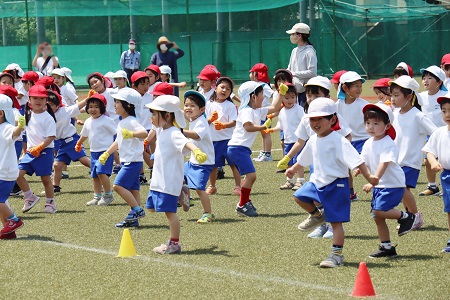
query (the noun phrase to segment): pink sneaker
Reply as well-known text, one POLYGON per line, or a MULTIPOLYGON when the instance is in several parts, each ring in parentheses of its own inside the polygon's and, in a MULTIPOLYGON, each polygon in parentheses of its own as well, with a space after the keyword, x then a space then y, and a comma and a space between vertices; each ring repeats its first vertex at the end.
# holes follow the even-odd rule
POLYGON ((412 228, 412 230, 417 230, 421 228, 424 224, 424 220, 423 219, 422 214, 423 213, 419 212, 415 214, 416 217, 415 222, 412 228))
POLYGON ((44 210, 44 212, 49 213, 56 213, 57 211, 56 206, 54 200, 50 201, 52 202, 46 202, 44 210))
POLYGON ((181 246, 179 243, 175 245, 176 244, 171 244, 169 240, 167 243, 154 248, 153 251, 158 254, 177 254, 181 253, 181 246))
POLYGON ((19 219, 17 222, 13 220, 7 220, 6 224, 4 226, 1 230, 0 233, 1 235, 5 235, 9 234, 22 227, 24 224, 20 218, 19 219))
POLYGON ((22 212, 26 213, 27 212, 35 206, 36 204, 40 199, 40 197, 38 197, 34 193, 30 199, 24 199, 24 207, 22 208, 22 212))

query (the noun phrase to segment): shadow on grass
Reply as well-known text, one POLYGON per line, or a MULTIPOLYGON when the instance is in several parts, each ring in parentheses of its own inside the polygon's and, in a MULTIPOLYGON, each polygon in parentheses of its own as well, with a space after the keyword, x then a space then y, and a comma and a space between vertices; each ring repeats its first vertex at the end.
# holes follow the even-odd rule
MULTIPOLYGON (((75 214, 86 213, 86 211, 84 210, 59 210, 55 213, 58 214, 75 214)), ((40 212, 43 214, 47 214, 49 213, 40 212)))
MULTIPOLYGON (((389 263, 390 262, 397 261, 399 257, 395 257, 397 258, 386 258, 385 262, 373 261, 368 261, 367 263, 367 267, 371 269, 376 268, 387 268, 396 267, 389 263)), ((359 268, 359 262, 348 262, 344 261, 344 267, 349 267, 357 269, 359 268)))
POLYGON ((438 255, 432 255, 416 254, 412 254, 410 255, 400 255, 396 258, 394 259, 398 260, 407 261, 428 260, 432 260, 439 259, 442 257, 438 255))
POLYGON ((377 240, 378 238, 378 236, 374 235, 345 235, 345 238, 348 239, 365 240, 377 240))
POLYGON ((228 257, 239 257, 235 255, 230 255, 228 251, 226 250, 218 250, 218 246, 209 246, 211 247, 192 250, 185 251, 183 250, 182 254, 195 255, 218 255, 228 257))
POLYGON ((28 235, 24 236, 20 236, 16 239, 21 240, 30 240, 43 241, 56 242, 61 243, 61 241, 56 240, 51 237, 39 235, 28 235))
POLYGON ((167 225, 141 225, 136 229, 140 230, 138 229, 164 229, 168 230, 171 228, 167 225))
POLYGON ((44 216, 40 215, 33 215, 25 214, 27 215, 22 215, 20 218, 25 221, 28 220, 41 219, 45 218, 44 216))
POLYGON ((260 217, 273 218, 282 218, 294 216, 297 217, 301 215, 300 213, 296 212, 289 212, 289 213, 271 214, 261 214, 257 215, 260 217))
MULTIPOLYGON (((230 223, 245 222, 245 219, 240 219, 224 218, 225 219, 220 218, 213 222, 214 223, 223 223, 225 224, 230 223)), ((199 219, 188 219, 188 222, 195 222, 199 219)))
POLYGON ((431 226, 426 226, 421 228, 420 231, 448 231, 448 229, 446 228, 441 227, 437 227, 433 225, 429 225, 431 226))

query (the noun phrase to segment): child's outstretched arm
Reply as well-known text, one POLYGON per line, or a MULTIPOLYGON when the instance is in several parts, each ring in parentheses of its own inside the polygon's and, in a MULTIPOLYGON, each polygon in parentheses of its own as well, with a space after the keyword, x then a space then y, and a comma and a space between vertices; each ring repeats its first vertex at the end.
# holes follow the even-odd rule
POLYGON ((370 171, 365 163, 362 163, 362 164, 358 166, 356 171, 355 172, 355 176, 359 175, 357 174, 362 174, 369 183, 374 186, 378 184, 379 182, 379 177, 376 176, 371 174, 370 171))
POLYGON ((271 119, 267 119, 263 125, 256 125, 251 122, 247 122, 243 124, 244 129, 248 132, 253 132, 266 130, 271 126, 272 122, 272 120, 271 119))
POLYGON ((236 126, 236 121, 226 122, 228 123, 223 123, 219 121, 214 121, 213 123, 215 127, 216 130, 222 130, 227 128, 231 128, 236 126))
POLYGON ((43 149, 45 149, 55 138, 55 136, 49 136, 45 138, 45 139, 42 143, 36 146, 29 149, 28 152, 35 157, 38 157, 43 149))
POLYGON ((148 135, 146 130, 144 129, 136 131, 133 131, 123 128, 121 132, 124 139, 133 138, 138 138, 143 139, 147 137, 148 135))
POLYGON ((278 169, 283 170, 287 169, 288 164, 291 159, 298 153, 299 153, 302 148, 304 147, 305 143, 305 141, 301 139, 298 139, 297 143, 296 141, 295 143, 289 152, 278 162, 277 167, 278 169))
POLYGON ((433 153, 427 152, 426 154, 428 162, 430 163, 431 168, 434 172, 438 172, 442 170, 443 168, 441 164, 439 162, 435 157, 433 153))
POLYGON ((273 101, 271 106, 268 107, 268 113, 273 113, 278 112, 281 108, 282 100, 282 96, 284 96, 288 90, 288 88, 285 84, 281 83, 279 89, 279 94, 277 98, 273 101))
POLYGON ((82 146, 84 142, 87 138, 86 136, 81 136, 79 140, 77 142, 75 146, 75 148, 76 152, 80 152, 82 150, 82 146))
POLYGON ((23 116, 19 116, 18 118, 17 125, 13 131, 12 138, 14 139, 22 134, 22 132, 25 127, 25 117, 23 116))
POLYGON ((288 178, 292 178, 300 169, 301 167, 301 165, 300 165, 296 162, 294 165, 289 168, 286 169, 285 174, 288 178))
POLYGON ((185 144, 185 147, 194 153, 196 159, 200 164, 204 163, 207 159, 207 154, 203 152, 194 144, 190 142, 189 142, 185 144))
POLYGON ((156 137, 156 131, 153 129, 151 129, 148 134, 146 138, 144 140, 144 149, 147 149, 150 143, 150 141, 156 137))
POLYGON ((107 151, 100 155, 99 159, 98 159, 102 165, 104 165, 111 154, 118 150, 118 144, 115 140, 110 147, 109 147, 107 151))

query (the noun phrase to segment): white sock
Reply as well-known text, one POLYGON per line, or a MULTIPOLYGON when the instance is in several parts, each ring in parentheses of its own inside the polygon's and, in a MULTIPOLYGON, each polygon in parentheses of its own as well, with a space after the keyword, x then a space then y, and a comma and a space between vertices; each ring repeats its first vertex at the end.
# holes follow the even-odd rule
POLYGON ((297 182, 305 182, 305 178, 297 178, 297 182))

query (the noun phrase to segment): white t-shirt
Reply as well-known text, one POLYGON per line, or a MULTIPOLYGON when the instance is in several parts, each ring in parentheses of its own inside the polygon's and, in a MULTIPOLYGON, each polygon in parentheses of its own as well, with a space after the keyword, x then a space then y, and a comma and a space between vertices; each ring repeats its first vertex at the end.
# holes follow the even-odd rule
MULTIPOLYGON (((308 117, 303 117, 300 123, 295 132, 296 137, 304 141, 308 140, 311 136, 315 134, 315 132, 311 129, 310 125, 310 121, 308 117)), ((344 137, 351 133, 351 129, 350 128, 343 118, 338 114, 337 115, 340 129, 336 131, 344 137)))
MULTIPOLYGON (((190 121, 189 126, 189 130, 194 131, 199 135, 199 139, 195 140, 190 138, 188 141, 193 143, 203 152, 207 154, 207 159, 202 165, 215 165, 215 154, 208 122, 205 117, 201 115, 200 117, 193 121, 190 121)), ((194 152, 191 153, 190 162, 193 164, 199 164, 195 157, 194 152)))
MULTIPOLYGON (((46 59, 42 58, 44 57, 39 57, 38 59, 37 57, 36 65, 37 71, 41 72, 42 74, 47 76, 51 76, 51 72, 53 71, 55 67, 53 64, 53 58, 50 58, 48 63, 44 70, 41 70, 41 69, 44 64, 46 59)), ((58 57, 54 56, 57 62, 59 63, 58 57)))
POLYGON ((229 146, 243 146, 251 149, 251 148, 256 138, 260 131, 251 132, 247 132, 243 126, 245 123, 250 122, 257 126, 260 126, 261 122, 265 120, 268 112, 268 108, 260 108, 254 109, 250 107, 246 107, 239 111, 237 120, 236 125, 233 132, 232 137, 228 143, 229 146))
POLYGON ((287 69, 292 73, 293 77, 293 84, 297 87, 297 92, 301 93, 305 91, 304 84, 307 83, 310 78, 317 76, 317 58, 315 48, 311 45, 306 45, 304 46, 298 46, 292 50, 289 62, 287 69))
POLYGON ((310 137, 305 146, 298 156, 297 159, 298 164, 303 166, 314 165, 314 172, 310 177, 310 181, 315 184, 317 188, 321 188, 331 183, 339 178, 347 178, 349 175, 349 169, 354 169, 363 163, 364 161, 348 140, 336 132, 333 131, 325 137, 320 138, 316 134, 310 137))
POLYGON ((71 118, 72 118, 80 114, 80 111, 77 104, 75 104, 71 106, 63 106, 58 109, 55 114, 56 120, 56 134, 55 139, 63 139, 71 137, 77 133, 75 126, 71 124, 71 118))
POLYGON ((184 155, 188 154, 189 150, 184 148, 187 142, 188 144, 188 139, 184 136, 178 128, 173 126, 167 129, 157 128, 157 141, 154 156, 153 174, 150 186, 150 190, 168 194, 179 197, 184 179, 184 155))
POLYGON ((280 110, 278 117, 278 121, 275 127, 283 130, 284 136, 284 144, 291 144, 295 143, 298 139, 296 135, 295 136, 295 131, 299 125, 304 115, 304 111, 302 107, 296 102, 293 107, 289 109, 285 107, 280 110))
POLYGON ((444 85, 447 89, 448 90, 450 91, 450 78, 448 77, 446 77, 443 83, 444 85))
MULTIPOLYGON (((27 150, 28 150, 42 143, 47 137, 51 136, 56 137, 56 125, 55 121, 51 115, 46 111, 38 114, 36 113, 31 113, 31 118, 26 126, 27 144, 27 150)), ((54 148, 54 143, 53 140, 46 148, 54 148)))
POLYGON ((262 103, 262 107, 267 107, 271 105, 271 103, 270 99, 272 96, 274 92, 268 84, 264 82, 258 82, 259 84, 263 84, 263 90, 264 98, 262 103))
POLYGON ((437 100, 438 97, 445 96, 447 92, 440 90, 434 95, 429 95, 427 91, 421 92, 418 101, 422 108, 422 112, 438 127, 444 126, 447 124, 443 120, 440 106, 437 100))
POLYGON ((114 141, 114 136, 117 132, 117 126, 113 120, 109 117, 105 115, 102 115, 95 119, 91 117, 86 119, 83 127, 79 136, 88 137, 91 152, 103 152, 107 150, 111 145, 114 141))
POLYGON ((12 125, 4 121, 0 126, 0 180, 7 181, 15 181, 19 175, 19 171, 14 143, 18 140, 18 137, 14 138, 12 137, 15 126, 12 125))
POLYGON ((450 170, 450 132, 447 125, 438 128, 433 132, 425 146, 422 149, 423 152, 429 152, 433 154, 438 160, 441 164, 444 169, 450 170))
POLYGON ((114 106, 114 99, 111 95, 118 92, 115 92, 113 88, 106 88, 106 89, 102 94, 106 99, 107 103, 106 107, 106 111, 108 114, 114 121, 117 125, 120 121, 120 116, 117 114, 116 114, 114 106))
POLYGON ((336 109, 339 114, 347 123, 351 129, 352 141, 365 140, 371 136, 366 132, 364 119, 364 115, 362 111, 363 107, 369 103, 365 99, 357 98, 354 102, 350 104, 346 104, 344 100, 338 100, 336 103, 336 109))
MULTIPOLYGON (((23 116, 19 113, 21 112, 15 108, 13 108, 13 112, 16 123, 17 123, 20 116, 23 116)), ((17 137, 16 141, 23 141, 23 138, 21 133, 18 138, 17 137)), ((16 125, 14 124, 13 124, 11 125, 16 125)))
POLYGON ((117 136, 115 141, 118 143, 118 147, 120 155, 120 163, 135 162, 143 162, 143 154, 144 148, 143 139, 133 137, 133 138, 124 139, 122 135, 122 129, 127 129, 134 132, 141 130, 145 130, 145 128, 138 122, 136 118, 132 116, 128 116, 120 121, 117 127, 117 136))
POLYGON ((393 140, 387 135, 380 140, 374 141, 373 137, 369 138, 364 144, 361 153, 361 157, 363 158, 371 173, 375 174, 380 163, 389 162, 388 166, 379 181, 379 184, 374 187, 379 188, 390 188, 405 187, 405 176, 403 171, 397 163, 398 157, 398 151, 393 140))
POLYGON ((142 96, 140 115, 139 123, 147 130, 150 130, 152 127, 151 119, 152 115, 149 108, 145 107, 145 106, 153 101, 153 95, 147 93, 142 96))
POLYGON ((22 84, 22 88, 19 90, 17 90, 19 95, 20 94, 23 95, 19 100, 18 98, 19 105, 23 106, 24 105, 28 102, 29 96, 28 98, 28 93, 24 88, 22 84))
POLYGON ((206 101, 207 102, 208 102, 213 94, 215 90, 213 89, 215 88, 212 88, 207 92, 205 94, 204 90, 198 91, 205 97, 206 101))
POLYGON ((75 88, 74 87, 71 83, 67 83, 60 88, 62 100, 65 105, 70 106, 76 104, 76 100, 78 99, 75 88))
POLYGON ((414 107, 406 113, 400 114, 400 110, 394 111, 394 120, 392 124, 396 131, 396 138, 394 141, 398 149, 399 153, 398 163, 401 167, 405 166, 420 170, 422 166, 422 162, 423 158, 421 150, 425 142, 426 135, 431 135, 432 132, 437 129, 433 122, 420 111, 414 107))
MULTIPOLYGON (((206 108, 205 112, 208 118, 212 115, 214 111, 217 111, 218 115, 217 121, 224 123, 228 123, 232 121, 236 121, 238 116, 237 107, 231 101, 225 100, 224 102, 220 103, 216 101, 213 102, 209 101, 206 102, 206 108)), ((218 141, 227 140, 231 139, 233 132, 233 127, 220 130, 216 130, 214 125, 212 122, 209 126, 211 134, 212 141, 218 141)))

